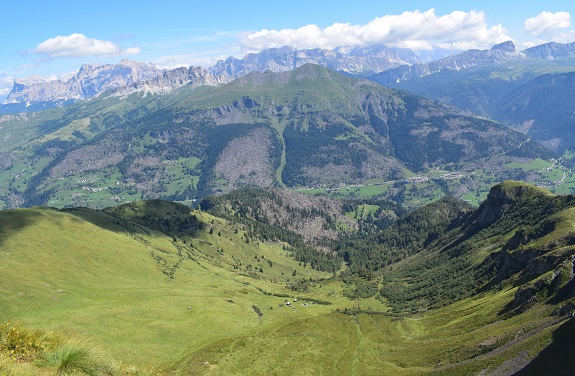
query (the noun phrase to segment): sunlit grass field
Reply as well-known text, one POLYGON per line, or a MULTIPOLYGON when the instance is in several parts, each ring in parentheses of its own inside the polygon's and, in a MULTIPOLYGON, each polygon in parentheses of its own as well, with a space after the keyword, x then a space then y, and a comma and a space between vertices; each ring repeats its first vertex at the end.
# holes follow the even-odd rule
MULTIPOLYGON (((278 243, 246 242, 244 230, 240 226, 201 212, 194 213, 207 226, 191 239, 175 238, 137 226, 129 227, 106 214, 86 209, 63 211, 41 208, 0 211, 0 322, 21 321, 25 327, 61 336, 59 348, 79 338, 88 350, 102 352, 100 369, 113 374, 139 374, 300 375, 413 375, 430 374, 463 375, 499 367, 504 362, 526 353, 531 358, 553 341, 553 331, 561 324, 548 318, 552 306, 540 305, 522 314, 503 318, 500 314, 513 298, 516 289, 512 286, 468 299, 438 309, 407 316, 393 316, 383 301, 375 298, 350 300, 343 295, 344 284, 297 262, 278 243), (306 281, 307 290, 293 291, 295 281, 306 281)), ((46 362, 54 356, 55 347, 37 356, 37 362, 22 364, 1 351, 0 370, 33 374, 57 372, 61 361, 46 362)), ((373 209, 366 205, 364 213, 373 209)))

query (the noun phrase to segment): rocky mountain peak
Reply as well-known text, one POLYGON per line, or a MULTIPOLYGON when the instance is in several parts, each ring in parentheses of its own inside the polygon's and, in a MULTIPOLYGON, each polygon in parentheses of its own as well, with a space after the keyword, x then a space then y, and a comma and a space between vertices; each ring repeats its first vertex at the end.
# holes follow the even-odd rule
POLYGON ((417 55, 409 49, 389 47, 381 44, 379 45, 338 47, 332 50, 319 48, 307 49, 299 49, 289 46, 265 49, 258 53, 247 54, 243 59, 239 59, 231 57, 225 60, 221 60, 209 69, 212 74, 217 75, 225 74, 237 78, 254 71, 262 72, 266 71, 279 72, 291 71, 307 63, 314 63, 338 71, 358 76, 365 76, 399 66, 415 64, 419 62, 417 55))
POLYGON ((84 74, 88 74, 93 71, 94 71, 94 65, 90 64, 82 64, 79 70, 78 75, 84 74))
POLYGON ((494 45, 491 49, 491 51, 498 51, 496 50, 507 52, 515 52, 516 50, 514 43, 511 41, 507 41, 502 43, 494 45))
POLYGON ((566 44, 558 43, 554 42, 550 42, 545 44, 539 45, 525 50, 524 52, 527 57, 541 60, 552 61, 556 59, 561 58, 567 57, 575 55, 575 42, 566 44))
POLYGON ((65 81, 60 80, 50 81, 34 77, 16 82, 5 103, 25 103, 58 102, 73 101, 90 98, 101 92, 125 86, 160 75, 164 71, 150 63, 143 63, 125 59, 117 64, 107 64, 101 65, 83 64, 76 75, 65 81))
POLYGON ((14 82, 19 84, 22 85, 29 85, 40 84, 48 82, 48 80, 36 75, 31 75, 33 76, 28 76, 30 77, 16 79, 14 82))
MULTIPOLYGON (((14 80, 13 87, 10 94, 12 97, 16 96, 20 93, 24 92, 27 88, 36 86, 40 86, 45 84, 49 81, 41 77, 37 76, 30 76, 30 77, 14 80)), ((6 103, 16 103, 18 102, 11 101, 9 96, 6 103)))
POLYGON ((481 227, 485 227, 494 223, 502 217, 507 212, 518 205, 537 196, 550 195, 550 193, 540 188, 522 182, 514 181, 505 181, 492 187, 485 201, 478 207, 475 225, 481 227))

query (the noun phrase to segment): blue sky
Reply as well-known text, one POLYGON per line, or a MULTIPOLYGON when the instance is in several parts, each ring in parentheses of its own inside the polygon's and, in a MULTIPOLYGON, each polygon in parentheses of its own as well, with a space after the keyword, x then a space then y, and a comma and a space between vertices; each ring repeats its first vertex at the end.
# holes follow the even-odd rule
POLYGON ((438 48, 454 49, 487 48, 496 43, 511 39, 521 49, 553 40, 566 43, 575 41, 575 28, 570 17, 575 15, 575 6, 571 0, 528 1, 416 1, 299 1, 191 1, 103 0, 95 1, 41 0, 0 0, 0 101, 5 98, 12 86, 13 80, 35 75, 47 78, 68 77, 83 64, 116 63, 124 58, 149 62, 168 68, 185 65, 209 65, 228 56, 243 57, 247 52, 289 44, 299 48, 323 47, 330 48, 340 45, 378 43, 411 48, 415 50, 438 48))

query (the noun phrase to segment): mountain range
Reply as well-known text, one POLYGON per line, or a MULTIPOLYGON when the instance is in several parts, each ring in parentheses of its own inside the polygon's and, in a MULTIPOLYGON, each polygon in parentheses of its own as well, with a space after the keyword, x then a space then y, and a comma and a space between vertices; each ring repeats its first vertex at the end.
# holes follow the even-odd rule
POLYGON ((232 57, 219 61, 208 70, 215 75, 225 75, 233 78, 237 78, 254 71, 261 72, 269 71, 276 72, 290 71, 308 63, 324 66, 333 70, 355 76, 365 76, 379 72, 402 65, 420 63, 420 58, 411 49, 391 47, 383 45, 369 45, 367 46, 360 46, 338 47, 332 50, 318 48, 312 49, 298 49, 288 46, 277 48, 265 49, 258 53, 251 53, 240 59, 232 57))
POLYGON ((422 63, 410 65, 404 65, 400 67, 387 69, 371 77, 374 81, 387 85, 407 80, 411 80, 446 71, 457 71, 466 70, 477 67, 490 66, 515 61, 539 60, 547 62, 552 62, 562 58, 571 57, 575 56, 575 43, 563 44, 552 42, 529 48, 522 51, 517 51, 513 41, 508 41, 493 46, 490 50, 471 50, 458 54, 427 63, 422 63))
POLYGON ((517 52, 510 41, 485 51, 470 51, 430 63, 394 68, 370 77, 374 81, 390 87, 409 91, 428 98, 432 98, 498 121, 524 133, 560 154, 575 148, 573 128, 574 119, 571 109, 575 101, 571 88, 573 79, 575 43, 565 44, 549 43, 517 52))
MULTIPOLYGON (((205 86, 184 85, 164 95, 138 93, 102 96, 66 107, 32 114, 3 115, 1 128, 3 166, 0 178, 6 188, 2 201, 9 207, 51 204, 57 206, 80 205, 109 206, 111 200, 120 201, 161 197, 179 200, 199 199, 213 193, 226 192, 245 186, 306 188, 377 183, 377 191, 395 195, 406 189, 400 182, 418 173, 449 166, 469 172, 459 175, 457 188, 467 187, 475 194, 478 188, 487 189, 490 180, 465 178, 474 174, 500 174, 518 177, 524 172, 504 167, 513 161, 523 163, 538 157, 548 158, 548 152, 522 134, 497 123, 447 105, 381 86, 368 80, 353 78, 313 64, 307 64, 288 72, 253 72, 222 86, 205 86), (383 184, 386 181, 398 182, 395 186, 383 184), (485 165, 490 165, 490 172, 481 170, 485 165)), ((420 185, 428 200, 449 191, 449 184, 437 185, 440 181, 420 185)), ((182 77, 189 77, 189 70, 181 69, 182 77)))
POLYGON ((86 64, 71 79, 49 81, 37 77, 15 80, 14 86, 5 102, 0 108, 0 114, 36 111, 53 107, 59 107, 92 97, 105 91, 118 89, 121 94, 129 90, 148 90, 158 93, 164 93, 185 84, 219 85, 254 71, 263 72, 267 71, 278 72, 290 71, 308 63, 314 63, 353 75, 364 76, 380 72, 399 65, 416 63, 420 61, 415 53, 408 49, 394 48, 383 45, 368 46, 340 47, 332 50, 322 49, 297 49, 289 47, 267 49, 257 53, 251 53, 240 59, 231 57, 225 60, 220 60, 213 66, 206 69, 190 67, 188 71, 188 78, 182 67, 171 70, 162 70, 152 64, 126 60, 114 65, 109 64, 97 66, 86 64))
POLYGON ((77 74, 67 80, 48 81, 34 77, 16 81, 6 101, 0 108, 0 114, 14 114, 20 112, 32 112, 50 108, 64 106, 99 95, 107 91, 123 96, 134 92, 164 94, 184 85, 198 86, 205 85, 215 86, 222 85, 251 72, 289 72, 307 63, 314 63, 348 75, 366 77, 383 85, 409 91, 424 97, 439 100, 479 115, 496 120, 528 135, 559 154, 573 149, 571 105, 575 101, 569 88, 575 44, 547 43, 517 52, 513 42, 509 41, 494 46, 488 50, 472 50, 426 63, 409 49, 391 48, 383 45, 340 47, 333 49, 296 49, 289 46, 269 49, 247 55, 241 59, 231 57, 207 68, 196 67, 161 70, 151 64, 124 60, 115 65, 84 65, 77 74), (545 111, 549 103, 554 103, 555 112, 545 111))
POLYGON ((289 46, 266 49, 258 53, 251 53, 240 59, 232 57, 218 62, 205 70, 201 68, 190 68, 194 73, 187 79, 182 79, 182 69, 162 70, 150 63, 123 60, 117 64, 94 65, 86 64, 70 79, 49 81, 39 77, 32 77, 16 80, 8 98, 0 108, 0 113, 14 113, 24 111, 36 111, 47 108, 64 106, 79 100, 90 98, 105 91, 119 89, 123 93, 129 87, 138 90, 144 87, 159 93, 165 92, 189 82, 205 85, 218 85, 240 77, 251 72, 281 72, 290 71, 308 63, 313 63, 350 75, 364 77, 375 75, 371 79, 385 85, 390 85, 398 81, 408 80, 447 70, 462 70, 474 67, 497 64, 512 60, 536 59, 548 62, 575 55, 575 43, 563 44, 553 42, 533 47, 520 52, 516 50, 512 42, 508 41, 495 46, 490 51, 473 50, 426 63, 410 49, 390 47, 381 45, 338 47, 332 50, 317 48, 313 49, 297 49, 289 46), (199 81, 193 78, 198 75, 205 77, 199 81), (161 76, 165 79, 150 80, 161 76))

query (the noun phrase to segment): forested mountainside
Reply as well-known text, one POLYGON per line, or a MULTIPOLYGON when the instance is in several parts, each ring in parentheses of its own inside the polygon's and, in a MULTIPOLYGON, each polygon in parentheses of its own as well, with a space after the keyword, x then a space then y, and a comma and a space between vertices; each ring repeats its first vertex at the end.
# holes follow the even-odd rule
POLYGON ((371 77, 374 81, 384 85, 412 92, 425 97, 435 99, 495 120, 519 130, 560 154, 574 149, 572 130, 573 118, 571 110, 574 101, 571 89, 574 73, 573 63, 575 47, 574 43, 564 44, 552 42, 517 52, 512 44, 496 45, 491 50, 481 51, 469 51, 455 56, 424 64, 394 68, 371 77))
MULTIPOLYGON (((376 192, 382 193, 385 181, 398 183, 385 194, 402 202, 406 195, 401 190, 402 181, 418 174, 428 174, 430 170, 448 170, 460 173, 459 178, 477 174, 475 181, 460 179, 457 186, 479 197, 492 182, 505 178, 544 178, 539 172, 523 169, 517 164, 528 164, 537 158, 549 158, 548 152, 525 136, 497 123, 446 105, 359 79, 348 77, 319 66, 308 64, 292 72, 276 73, 252 73, 221 87, 183 87, 164 95, 132 94, 126 97, 105 96, 68 107, 31 114, 2 116, 2 145, 0 181, 4 188, 1 199, 4 207, 40 205, 102 207, 142 198, 162 198, 176 200, 196 200, 213 193, 227 192, 243 186, 311 188, 377 184, 376 192)), ((451 192, 449 184, 427 178, 429 185, 416 187, 414 195, 424 202, 451 192)))

